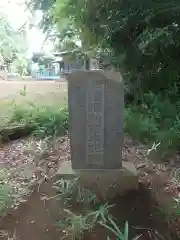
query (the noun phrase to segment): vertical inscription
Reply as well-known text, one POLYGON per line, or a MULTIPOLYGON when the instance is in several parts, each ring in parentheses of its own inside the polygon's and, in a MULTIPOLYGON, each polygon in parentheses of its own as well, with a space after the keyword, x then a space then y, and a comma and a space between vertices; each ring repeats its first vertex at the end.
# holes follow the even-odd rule
POLYGON ((113 85, 112 83, 108 83, 106 87, 106 92, 107 102, 106 106, 107 112, 107 126, 106 124, 108 135, 109 136, 107 140, 107 141, 111 141, 115 139, 116 139, 117 129, 117 118, 115 117, 117 113, 117 111, 120 111, 117 104, 120 100, 120 96, 116 93, 117 90, 113 85))
POLYGON ((86 104, 87 102, 86 111, 87 120, 86 135, 86 162, 87 164, 98 165, 103 165, 104 140, 104 84, 97 81, 89 81, 88 84, 87 95, 86 104))

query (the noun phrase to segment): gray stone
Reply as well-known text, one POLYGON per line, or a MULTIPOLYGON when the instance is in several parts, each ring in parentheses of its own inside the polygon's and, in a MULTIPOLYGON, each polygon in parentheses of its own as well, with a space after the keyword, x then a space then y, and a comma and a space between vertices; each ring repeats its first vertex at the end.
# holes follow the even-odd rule
POLYGON ((104 199, 108 199, 113 198, 117 195, 122 195, 126 193, 127 191, 134 190, 138 188, 138 174, 136 169, 132 163, 126 162, 122 162, 122 167, 121 169, 111 170, 99 170, 101 169, 95 170, 76 170, 72 169, 71 161, 64 161, 66 162, 62 162, 58 171, 57 176, 58 178, 69 179, 69 180, 75 178, 79 177, 79 183, 81 187, 84 187, 93 190, 94 193, 99 197, 104 199))
POLYGON ((68 77, 68 103, 69 107, 70 129, 71 159, 73 169, 103 169, 112 170, 121 168, 121 156, 123 141, 123 128, 124 96, 124 91, 122 79, 120 73, 117 73, 110 71, 105 72, 101 71, 77 71, 72 73, 68 77))

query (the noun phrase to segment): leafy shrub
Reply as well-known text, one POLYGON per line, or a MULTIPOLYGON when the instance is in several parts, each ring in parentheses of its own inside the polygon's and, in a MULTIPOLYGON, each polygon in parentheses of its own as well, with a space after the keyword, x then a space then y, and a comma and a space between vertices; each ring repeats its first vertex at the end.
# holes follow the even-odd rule
POLYGON ((89 220, 89 217, 87 213, 87 215, 79 214, 79 215, 74 213, 67 209, 64 210, 67 215, 64 220, 58 221, 56 225, 66 233, 66 236, 70 236, 73 239, 81 239, 85 231, 91 231, 94 226, 92 221, 89 220))
POLYGON ((7 209, 10 205, 12 203, 11 192, 11 186, 9 184, 5 183, 6 176, 7 176, 5 171, 1 169, 0 174, 0 216, 3 216, 5 213, 7 209))
POLYGON ((157 123, 156 123, 154 118, 147 115, 144 115, 139 112, 139 113, 130 108, 129 108, 125 110, 125 131, 138 140, 147 141, 147 139, 154 139, 155 134, 157 131, 157 123))
POLYGON ((175 121, 173 125, 170 129, 163 129, 158 131, 156 135, 156 138, 158 142, 161 142, 160 147, 159 145, 158 151, 162 157, 166 157, 173 152, 173 151, 178 150, 180 141, 180 123, 176 121, 175 121))
POLYGON ((173 104, 168 98, 164 100, 159 94, 157 96, 150 92, 150 93, 144 95, 144 103, 138 106, 138 105, 131 106, 126 107, 125 112, 125 131, 137 140, 149 142, 151 144, 152 140, 154 142, 160 143, 157 149, 156 153, 162 157, 166 157, 174 151, 179 148, 180 138, 180 103, 173 104))
POLYGON ((68 127, 68 112, 66 107, 62 108, 58 106, 46 106, 39 108, 32 105, 26 106, 20 105, 22 106, 16 106, 14 109, 13 115, 11 119, 11 122, 15 122, 24 124, 28 127, 33 129, 32 134, 36 137, 52 136, 56 136, 60 134, 65 131, 68 127))
POLYGON ((83 204, 85 205, 91 203, 95 203, 97 199, 96 200, 96 196, 91 190, 80 187, 78 183, 78 178, 75 178, 70 180, 66 179, 61 179, 55 182, 55 185, 53 186, 56 190, 57 193, 56 198, 58 199, 65 204, 75 201, 79 204, 83 204))
POLYGON ((157 121, 164 126, 167 127, 171 125, 178 114, 178 110, 176 105, 172 103, 171 102, 168 98, 164 99, 159 95, 156 96, 156 95, 150 92, 150 93, 144 95, 144 102, 147 106, 148 112, 149 115, 153 116, 156 120, 157 121))
POLYGON ((12 198, 11 200, 10 193, 10 186, 7 184, 0 184, 0 215, 2 216, 7 209, 10 205, 12 198))
MULTIPOLYGON (((67 209, 63 210, 67 215, 64 220, 59 221, 58 220, 56 225, 66 233, 66 236, 71 236, 73 240, 74 239, 82 239, 83 234, 88 231, 92 231, 94 227, 98 224, 99 224, 107 229, 119 240, 129 240, 129 231, 128 222, 126 221, 123 233, 122 231, 115 222, 111 216, 108 212, 108 209, 112 206, 108 206, 108 204, 106 204, 100 206, 99 210, 90 212, 85 214, 76 214, 67 209)), ((140 236, 138 236, 134 238, 131 240, 136 240, 140 238, 140 236)), ((110 236, 106 238, 110 240, 110 236)))

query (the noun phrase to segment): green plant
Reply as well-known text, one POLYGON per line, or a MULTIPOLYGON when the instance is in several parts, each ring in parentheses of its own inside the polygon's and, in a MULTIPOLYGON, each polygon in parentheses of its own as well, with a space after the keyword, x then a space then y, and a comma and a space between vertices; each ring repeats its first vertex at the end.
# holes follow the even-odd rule
MULTIPOLYGON (((128 222, 125 223, 125 227, 123 233, 120 229, 116 224, 111 215, 109 211, 109 209, 113 207, 115 205, 108 205, 108 203, 99 206, 98 210, 94 211, 86 212, 86 214, 75 214, 70 211, 70 210, 66 209, 64 210, 67 215, 66 215, 64 220, 60 221, 57 222, 57 226, 61 228, 66 234, 66 236, 70 236, 74 239, 78 239, 82 238, 84 232, 86 231, 90 231, 98 224, 102 225, 104 227, 109 230, 116 236, 117 240, 129 240, 129 231, 128 222)), ((140 236, 138 236, 130 240, 134 240, 138 240, 140 236)), ((107 237, 107 240, 110 240, 110 237, 107 237)))
POLYGON ((70 180, 66 179, 61 179, 57 181, 56 182, 53 187, 55 188, 57 193, 56 198, 58 198, 62 202, 66 204, 72 201, 74 201, 77 203, 86 205, 90 203, 95 203, 96 201, 96 196, 93 192, 88 189, 83 188, 79 186, 78 182, 78 178, 75 178, 70 180))
POLYGON ((91 231, 95 225, 99 223, 100 222, 106 223, 109 216, 110 216, 109 211, 110 208, 114 206, 112 205, 108 205, 108 203, 107 203, 103 205, 100 205, 99 209, 95 211, 86 212, 86 214, 75 214, 70 211, 71 210, 66 209, 64 210, 67 215, 66 217, 65 215, 65 220, 57 222, 57 226, 64 230, 65 230, 66 234, 72 236, 74 240, 75 238, 80 239, 85 231, 91 231))
MULTIPOLYGON (((109 216, 107 218, 106 224, 105 222, 101 222, 99 223, 115 235, 117 240, 130 240, 130 238, 129 237, 129 226, 127 220, 125 223, 124 231, 121 230, 117 225, 113 219, 109 216)), ((137 236, 132 239, 131 240, 138 240, 141 236, 140 234, 139 236, 137 236)), ((110 238, 108 235, 107 240, 110 240, 110 238)))
POLYGON ((114 207, 114 205, 110 205, 107 203, 104 204, 101 204, 97 210, 95 211, 90 212, 88 216, 92 218, 92 222, 94 222, 94 224, 100 221, 101 222, 107 223, 106 222, 109 216, 111 216, 112 217, 109 212, 109 209, 113 207, 114 207))
POLYGON ((133 137, 138 140, 147 142, 150 146, 154 142, 159 144, 155 151, 150 151, 152 152, 151 156, 153 155, 161 157, 162 159, 166 158, 175 151, 178 150, 180 141, 180 116, 178 116, 179 102, 175 106, 168 99, 163 100, 160 96, 156 96, 151 93, 145 95, 144 104, 134 106, 130 105, 125 108, 125 114, 124 125, 125 131, 133 137))
POLYGON ((20 95, 25 96, 27 96, 27 86, 25 84, 23 88, 20 92, 20 95))
POLYGON ((137 110, 139 109, 134 109, 130 107, 130 108, 125 109, 125 131, 135 138, 136 139, 144 141, 147 141, 147 139, 154 139, 155 133, 157 132, 158 128, 157 123, 156 123, 154 118, 147 115, 144 115, 137 110))
POLYGON ((129 240, 129 228, 127 220, 125 224, 124 232, 122 232, 113 220, 108 216, 106 224, 105 222, 100 222, 100 224, 112 232, 116 236, 117 240, 129 240))
POLYGON ((33 138, 32 140, 27 142, 23 149, 23 151, 24 153, 36 157, 34 158, 38 161, 44 158, 45 157, 49 156, 49 150, 52 143, 49 138, 45 138, 45 139, 36 140, 36 142, 33 138))
POLYGON ((27 105, 16 105, 14 108, 13 115, 10 122, 13 123, 21 123, 25 124, 26 128, 30 128, 32 133, 34 137, 42 138, 46 136, 56 136, 64 132, 68 127, 68 112, 66 107, 61 108, 58 106, 49 106, 35 107, 35 106, 31 104, 27 105))
POLYGON ((56 225, 62 229, 62 230, 66 232, 66 235, 71 236, 73 240, 74 239, 81 239, 84 232, 85 231, 91 231, 94 226, 93 222, 91 221, 89 221, 89 216, 87 215, 81 215, 83 214, 78 215, 71 212, 70 210, 66 209, 64 210, 67 215, 63 221, 58 221, 56 225))
POLYGON ((158 210, 159 214, 166 219, 166 220, 169 225, 173 224, 174 225, 176 221, 176 219, 179 219, 180 215, 180 199, 178 198, 174 198, 168 205, 164 205, 159 207, 158 210))
POLYGON ((173 169, 171 173, 172 182, 175 182, 178 186, 180 182, 180 169, 178 168, 174 169, 173 169))
POLYGON ((174 150, 175 152, 178 147, 179 147, 179 143, 180 139, 179 135, 176 129, 175 129, 173 125, 170 129, 166 129, 160 130, 156 133, 156 137, 157 141, 161 143, 158 148, 156 152, 159 155, 164 158, 164 157, 168 157, 174 150))
POLYGON ((91 203, 95 204, 97 200, 97 198, 96 194, 95 194, 90 190, 79 186, 77 189, 77 197, 76 199, 77 203, 83 204, 86 205, 91 203))
POLYGON ((62 202, 66 204, 67 203, 73 199, 77 197, 74 194, 77 182, 77 179, 68 180, 66 179, 61 179, 57 181, 56 181, 53 187, 55 188, 57 193, 56 198, 57 198, 62 201, 62 202))
POLYGON ((5 214, 6 211, 10 206, 12 202, 11 194, 9 193, 11 193, 11 189, 10 185, 5 183, 2 180, 0 183, 0 214, 1 216, 5 214))
POLYGON ((172 211, 171 206, 160 206, 158 209, 159 214, 164 218, 165 218, 168 224, 170 225, 170 224, 173 220, 173 215, 172 211))
POLYGON ((173 209, 175 216, 179 217, 180 215, 180 197, 176 198, 174 198, 175 204, 173 208, 173 209))
POLYGON ((12 202, 11 191, 11 187, 7 182, 7 173, 5 169, 1 169, 0 172, 0 215, 3 216, 6 212, 6 211, 10 206, 12 202))
POLYGON ((8 232, 3 230, 0 230, 0 238, 6 238, 8 240, 14 240, 18 239, 16 233, 16 229, 14 232, 12 236, 10 236, 8 232))

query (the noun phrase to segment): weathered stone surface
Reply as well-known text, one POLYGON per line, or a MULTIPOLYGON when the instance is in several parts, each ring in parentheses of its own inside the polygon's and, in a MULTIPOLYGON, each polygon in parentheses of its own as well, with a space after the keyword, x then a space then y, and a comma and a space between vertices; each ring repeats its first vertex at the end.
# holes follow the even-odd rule
POLYGON ((116 169, 120 169, 121 165, 121 156, 123 140, 123 123, 124 101, 124 92, 122 79, 120 73, 114 73, 111 71, 77 71, 72 73, 68 77, 68 102, 69 106, 70 128, 71 158, 73 169, 107 169, 111 170, 116 169))
POLYGON ((61 164, 58 172, 58 176, 59 178, 70 179, 77 177, 79 177, 79 182, 80 186, 91 189, 99 196, 104 199, 114 198, 117 195, 126 193, 128 191, 137 189, 138 185, 138 176, 137 171, 133 164, 126 162, 122 162, 122 169, 110 170, 99 170, 101 169, 95 170, 86 170, 82 169, 80 170, 76 170, 72 169, 72 166, 70 161, 66 161, 61 164))

